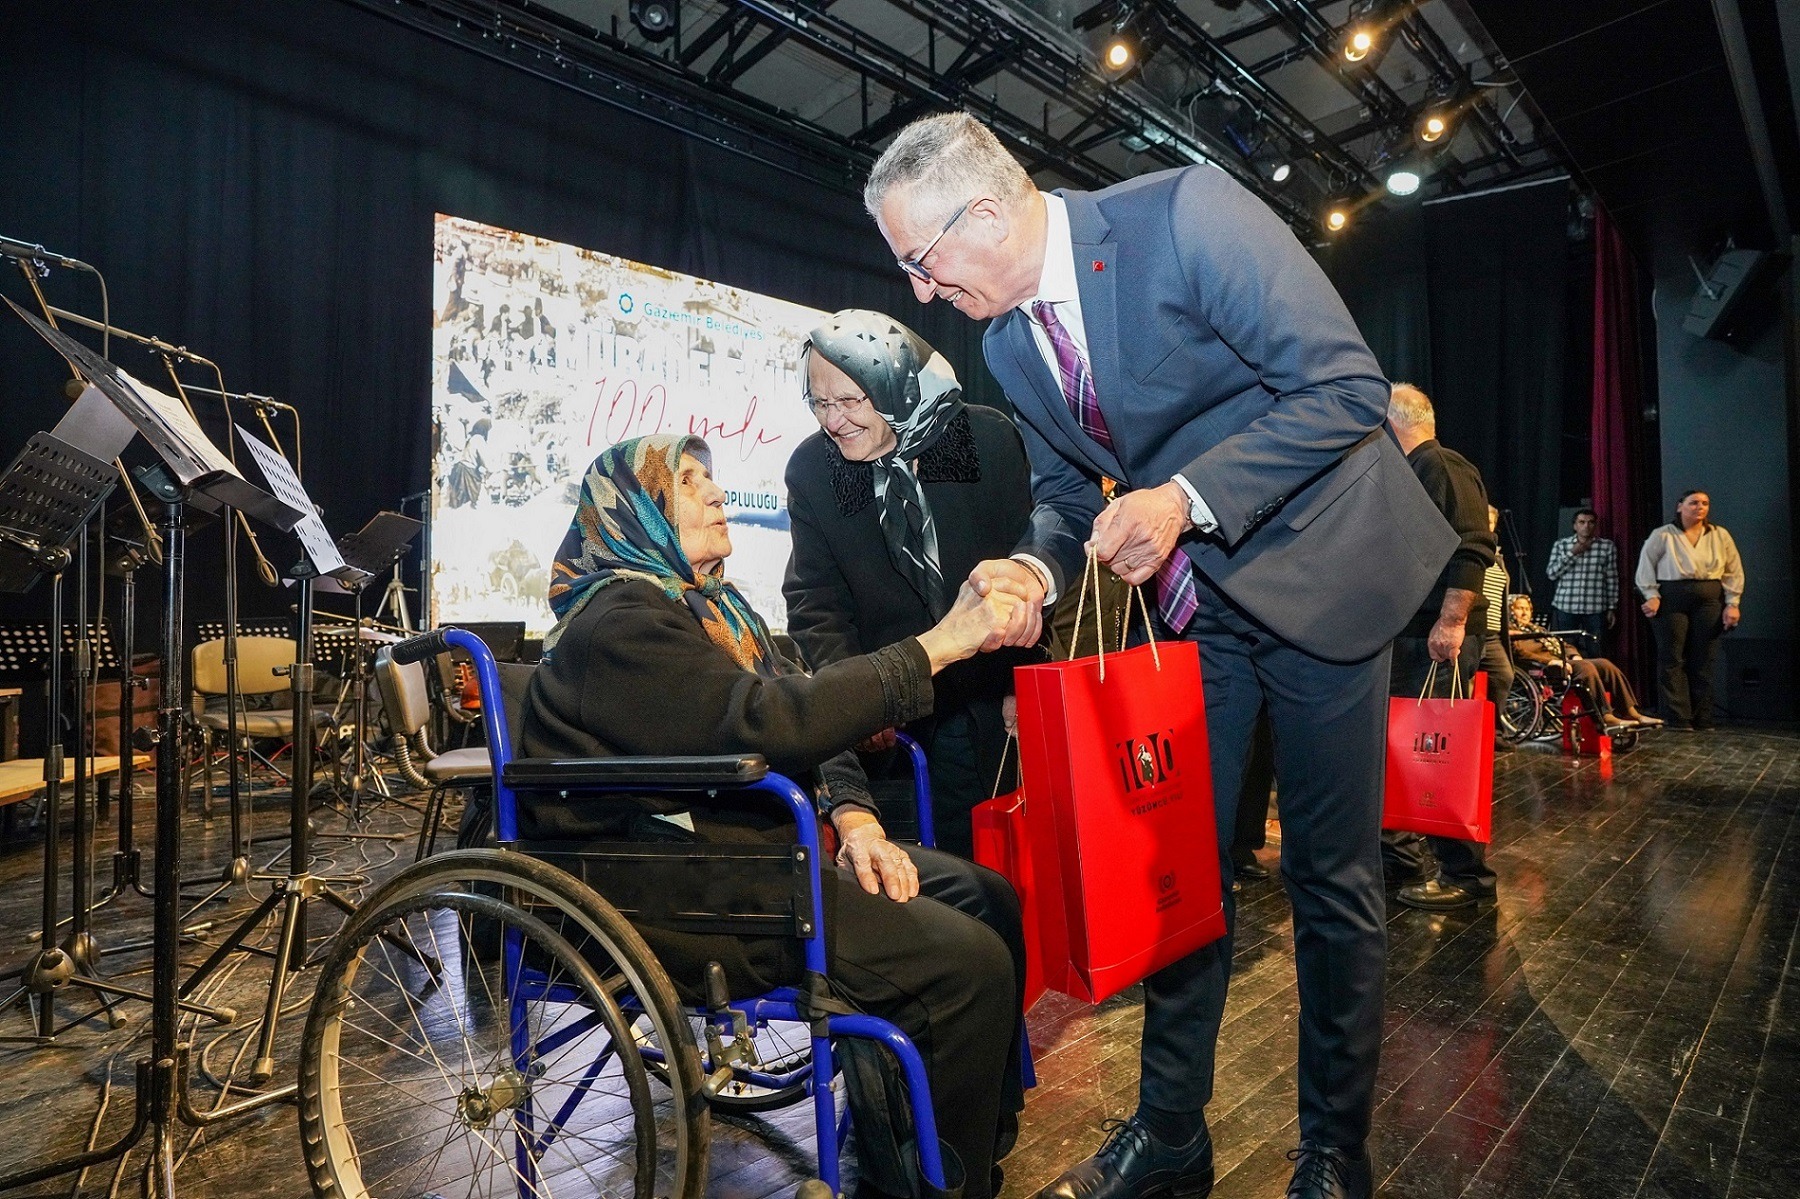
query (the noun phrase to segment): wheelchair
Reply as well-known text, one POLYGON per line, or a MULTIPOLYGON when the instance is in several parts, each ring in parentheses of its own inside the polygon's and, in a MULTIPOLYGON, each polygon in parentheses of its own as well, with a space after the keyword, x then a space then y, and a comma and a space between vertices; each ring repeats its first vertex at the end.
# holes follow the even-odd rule
MULTIPOLYGON (((847 1037, 876 1041, 897 1061, 909 1099, 918 1172, 925 1184, 944 1190, 944 1167, 923 1059, 892 1023, 850 1010, 826 992, 820 833, 810 798, 756 756, 513 760, 495 660, 475 634, 455 629, 424 633, 392 647, 395 662, 421 661, 455 646, 470 653, 480 680, 499 849, 460 849, 418 861, 375 890, 351 917, 324 960, 301 1042, 299 1112, 306 1163, 315 1193, 325 1199, 499 1195, 697 1199, 705 1193, 712 1112, 756 1112, 811 1100, 819 1179, 801 1184, 801 1199, 839 1194, 839 1154, 849 1126, 835 1104, 833 1044, 847 1037), (519 791, 576 798, 614 793, 685 792, 758 795, 794 817, 792 846, 611 843, 581 855, 577 873, 517 850, 519 791), (673 983, 629 918, 602 895, 608 873, 659 867, 658 927, 796 936, 803 944, 805 983, 745 999, 732 996, 718 963, 707 967, 702 1005, 684 1006, 673 983), (769 881, 753 903, 710 903, 718 877, 754 868, 769 881)), ((923 749, 906 738, 920 782, 921 840, 931 834, 923 749)))
MULTIPOLYGON (((1518 744, 1529 741, 1565 739, 1573 753, 1593 752, 1582 744, 1589 730, 1604 730, 1603 713, 1587 700, 1576 686, 1573 670, 1566 663, 1554 669, 1514 657, 1514 678, 1499 713, 1501 734, 1509 743, 1518 744)), ((1608 733, 1615 751, 1627 751, 1636 745, 1640 730, 1638 725, 1614 726, 1608 733)), ((1583 634, 1579 630, 1566 632, 1509 632, 1509 640, 1545 638, 1559 638, 1566 656, 1570 640, 1583 634)))

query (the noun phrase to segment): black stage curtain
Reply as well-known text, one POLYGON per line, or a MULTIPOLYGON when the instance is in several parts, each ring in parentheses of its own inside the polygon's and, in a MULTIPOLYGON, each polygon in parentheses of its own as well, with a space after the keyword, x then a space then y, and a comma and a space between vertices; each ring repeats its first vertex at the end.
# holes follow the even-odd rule
MULTIPOLYGON (((921 310, 854 193, 830 191, 332 0, 247 4, 229 0, 96 0, 90 3, 6 6, 0 25, 9 65, 0 75, 0 142, 10 149, 0 180, 0 232, 87 260, 106 272, 117 324, 188 346, 220 362, 231 389, 276 395, 303 410, 305 481, 337 532, 427 487, 433 212, 446 212, 756 290, 819 308, 882 307, 919 329, 956 367, 972 400, 1005 406, 980 361, 980 327, 941 305, 921 310)), ((0 324, 0 413, 8 455, 63 411, 61 362, 9 313, 0 324)), ((221 616, 219 535, 203 532, 194 540, 191 619, 221 616)), ((99 292, 86 277, 58 273, 44 282, 52 304, 97 314, 99 292)), ((242 568, 244 615, 286 615, 289 596, 257 581, 247 557, 242 568)), ((156 360, 114 340, 114 360, 168 390, 156 360)), ((0 620, 42 619, 43 591, 0 599, 0 620)), ((0 290, 24 303, 29 295, 15 271, 0 290)), ((211 385, 209 376, 187 370, 186 381, 211 385)), ((293 552, 270 544, 279 567, 293 552)))
POLYGON ((1569 289, 1583 250, 1568 243, 1567 185, 1553 183, 1367 216, 1327 250, 1323 260, 1390 379, 1412 381, 1433 398, 1440 440, 1477 464, 1495 506, 1511 513, 1541 607, 1549 602, 1542 571, 1553 539, 1561 535, 1559 507, 1586 494, 1586 444, 1565 445, 1565 414, 1572 408, 1586 417, 1588 396, 1571 383, 1585 381, 1585 370, 1570 371, 1571 357, 1586 356, 1586 311, 1570 312, 1569 289), (1579 460, 1566 472, 1563 462, 1572 452, 1579 460))

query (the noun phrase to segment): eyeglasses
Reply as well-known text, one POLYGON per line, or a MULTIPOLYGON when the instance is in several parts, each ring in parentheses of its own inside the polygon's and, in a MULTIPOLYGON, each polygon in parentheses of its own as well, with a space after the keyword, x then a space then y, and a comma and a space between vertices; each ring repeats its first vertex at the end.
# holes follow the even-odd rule
POLYGON ((816 418, 823 419, 840 412, 847 415, 856 411, 869 402, 866 396, 858 396, 841 399, 823 399, 807 394, 804 398, 805 404, 816 418))
POLYGON ((918 255, 912 258, 896 260, 899 267, 918 280, 929 283, 935 282, 929 270, 923 264, 924 259, 928 257, 937 244, 974 202, 974 197, 960 206, 918 255))

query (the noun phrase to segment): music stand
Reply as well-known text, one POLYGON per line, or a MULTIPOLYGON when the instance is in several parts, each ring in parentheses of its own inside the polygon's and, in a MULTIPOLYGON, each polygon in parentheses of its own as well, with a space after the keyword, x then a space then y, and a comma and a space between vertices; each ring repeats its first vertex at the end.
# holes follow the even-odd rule
POLYGON ((382 777, 369 760, 367 745, 366 712, 369 677, 369 657, 365 650, 366 633, 362 611, 363 595, 370 580, 390 569, 423 527, 420 521, 392 511, 380 511, 360 530, 342 536, 336 544, 351 573, 338 579, 352 595, 357 642, 353 648, 352 671, 345 683, 347 693, 353 697, 353 725, 352 768, 349 784, 349 823, 355 827, 363 822, 362 798, 366 778, 383 800, 392 798, 382 777))
POLYGON ((313 764, 314 684, 312 594, 315 579, 324 576, 342 581, 373 577, 348 563, 337 550, 298 478, 280 453, 240 427, 239 432, 277 497, 306 514, 292 528, 302 548, 302 560, 289 572, 299 586, 299 605, 295 663, 288 669, 295 725, 290 800, 290 843, 287 874, 277 880, 277 886, 182 984, 181 994, 188 994, 242 946, 252 932, 279 909, 283 915, 250 1082, 266 1083, 274 1074, 274 1046, 289 973, 298 972, 306 962, 306 905, 311 898, 323 898, 348 916, 354 914, 355 904, 330 886, 330 881, 312 873, 308 811, 313 764))
MULTIPOLYGON (((117 481, 110 465, 50 433, 35 433, 0 478, 0 591, 27 593, 47 573, 51 581, 49 625, 22 627, 6 652, 16 665, 24 655, 39 655, 47 664, 47 721, 44 766, 45 796, 45 838, 41 930, 38 948, 25 963, 2 977, 18 979, 32 1011, 36 1043, 50 1043, 58 1032, 53 995, 69 982, 98 993, 142 995, 98 981, 89 955, 58 947, 63 763, 63 700, 64 674, 63 575, 73 560, 69 548, 117 481)), ((84 804, 77 802, 76 856, 86 831, 84 804)), ((74 949, 86 950, 85 941, 71 938, 74 949)), ((76 931, 87 934, 84 915, 76 931)), ((77 886, 76 911, 82 910, 77 886)))
POLYGON ((181 854, 183 795, 179 746, 186 682, 181 634, 184 616, 187 506, 212 511, 233 508, 285 530, 305 515, 245 480, 182 409, 136 390, 110 363, 6 299, 7 305, 130 420, 162 462, 137 474, 162 506, 165 556, 162 650, 165 685, 160 696, 157 773, 151 1052, 137 1064, 136 1115, 129 1129, 111 1145, 0 1176, 0 1192, 119 1158, 149 1132, 159 1196, 174 1195, 174 1123, 205 1127, 271 1103, 289 1100, 298 1088, 291 1084, 206 1112, 195 1111, 187 1093, 187 1048, 179 1044, 178 1009, 198 1010, 219 1020, 236 1016, 182 1002, 179 984, 181 854))

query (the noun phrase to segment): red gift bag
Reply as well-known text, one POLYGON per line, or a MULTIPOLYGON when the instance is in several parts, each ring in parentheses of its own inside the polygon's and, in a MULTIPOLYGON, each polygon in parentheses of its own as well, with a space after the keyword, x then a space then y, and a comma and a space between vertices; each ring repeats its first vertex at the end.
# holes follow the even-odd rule
POLYGON ((977 805, 972 810, 974 862, 1000 873, 1013 887, 1020 902, 1026 954, 1026 971, 1022 1010, 1029 1010, 1045 992, 1043 952, 1038 933, 1037 891, 1032 882, 1031 858, 1026 830, 1024 793, 1021 789, 977 805))
POLYGON ((1198 649, 1184 641, 1015 669, 1022 775, 1038 936, 1047 987, 1097 1003, 1224 935, 1225 922, 1198 649))
POLYGON ((1486 697, 1485 672, 1475 673, 1467 695, 1449 699, 1396 697, 1390 698, 1382 827, 1485 843, 1490 841, 1495 728, 1495 707, 1486 697))

